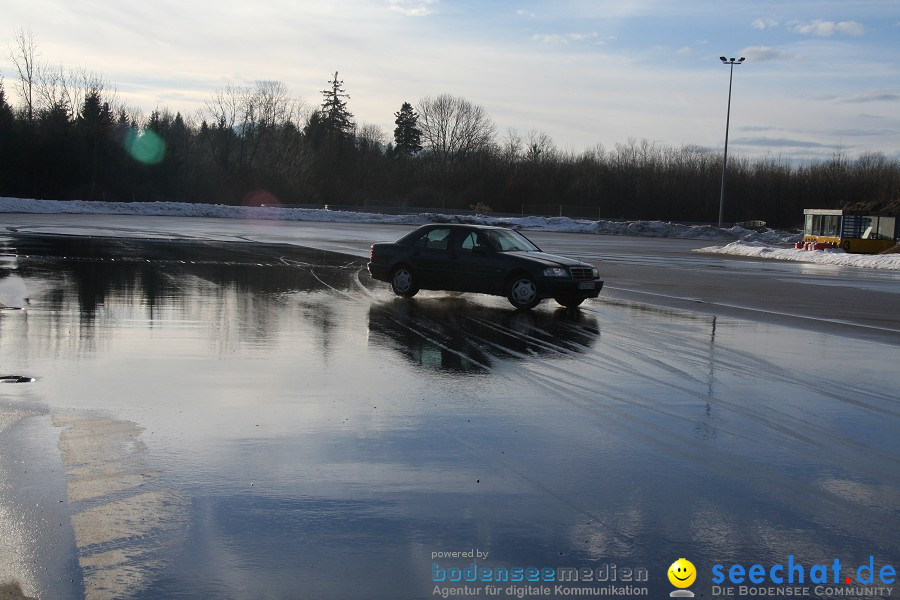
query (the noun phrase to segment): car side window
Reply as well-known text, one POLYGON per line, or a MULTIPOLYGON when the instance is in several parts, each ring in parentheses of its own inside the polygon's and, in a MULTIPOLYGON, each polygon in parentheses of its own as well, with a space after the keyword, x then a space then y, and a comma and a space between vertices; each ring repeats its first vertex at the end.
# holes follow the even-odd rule
POLYGON ((492 231, 488 233, 489 243, 498 250, 502 252, 508 250, 503 243, 503 239, 494 232, 492 231))
POLYGON ((443 250, 447 249, 450 237, 451 230, 448 228, 440 228, 431 230, 414 242, 413 246, 417 248, 443 250))
POLYGON ((460 245, 460 249, 465 251, 482 250, 487 249, 487 241, 481 233, 476 231, 473 231, 464 236, 460 245))

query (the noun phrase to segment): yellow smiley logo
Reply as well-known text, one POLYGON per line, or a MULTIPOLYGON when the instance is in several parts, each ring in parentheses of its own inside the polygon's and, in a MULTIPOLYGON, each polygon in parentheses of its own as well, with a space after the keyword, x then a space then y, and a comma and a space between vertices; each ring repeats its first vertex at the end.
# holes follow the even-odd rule
POLYGON ((679 558, 668 568, 668 578, 672 585, 678 588, 686 588, 692 585, 696 578, 696 570, 693 564, 684 558, 679 558))

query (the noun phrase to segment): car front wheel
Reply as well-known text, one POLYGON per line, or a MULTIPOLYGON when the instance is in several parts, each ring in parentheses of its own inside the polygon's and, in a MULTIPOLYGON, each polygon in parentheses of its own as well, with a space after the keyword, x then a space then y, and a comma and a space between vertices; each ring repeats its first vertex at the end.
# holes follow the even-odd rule
POLYGON ((538 294, 536 285, 533 279, 526 275, 518 275, 511 278, 508 283, 507 292, 507 296, 510 302, 516 309, 525 310, 530 309, 537 305, 541 299, 538 294))
POLYGON ((414 296, 419 290, 415 275, 409 267, 402 265, 397 267, 392 271, 391 278, 391 286, 394 293, 399 296, 408 297, 414 296))

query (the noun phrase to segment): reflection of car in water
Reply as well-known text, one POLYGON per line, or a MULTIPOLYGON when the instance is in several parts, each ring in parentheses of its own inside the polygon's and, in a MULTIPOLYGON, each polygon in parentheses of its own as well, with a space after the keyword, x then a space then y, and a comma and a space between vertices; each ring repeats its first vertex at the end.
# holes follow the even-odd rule
POLYGON ((394 292, 399 296, 412 297, 421 289, 471 292, 505 296, 518 309, 531 309, 544 298, 552 298, 565 307, 577 307, 587 298, 597 298, 603 285, 596 268, 584 262, 545 253, 519 232, 499 227, 437 224, 422 226, 393 243, 377 243, 372 245, 368 269, 373 278, 390 283, 394 292))
POLYGON ((368 316, 370 342, 393 349, 418 365, 431 369, 467 372, 486 369, 499 360, 513 360, 536 356, 561 357, 587 351, 600 335, 598 320, 587 313, 560 308, 553 312, 514 312, 480 304, 473 310, 474 303, 462 298, 444 298, 426 302, 408 302, 397 300, 371 305, 368 316))

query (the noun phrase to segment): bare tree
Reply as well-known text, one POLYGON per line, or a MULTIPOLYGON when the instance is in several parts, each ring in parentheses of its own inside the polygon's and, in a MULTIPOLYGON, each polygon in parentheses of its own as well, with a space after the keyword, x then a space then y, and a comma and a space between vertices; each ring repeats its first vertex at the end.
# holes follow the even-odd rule
POLYGON ((418 124, 427 147, 441 163, 464 157, 488 148, 492 143, 495 131, 494 124, 482 107, 474 104, 463 98, 444 94, 434 97, 427 97, 420 101, 418 107, 419 119, 418 124))
POLYGON ((354 127, 354 135, 358 148, 362 150, 375 150, 380 151, 386 144, 388 137, 384 130, 375 124, 363 123, 354 127))
POLYGON ((68 95, 71 105, 76 108, 83 106, 85 101, 89 96, 96 95, 102 98, 104 102, 112 107, 118 107, 120 103, 118 99, 116 89, 110 85, 104 76, 99 73, 91 71, 84 67, 77 67, 68 69, 68 95))
POLYGON ((525 158, 533 162, 546 161, 555 158, 557 152, 552 140, 546 133, 532 130, 527 134, 526 145, 525 158))
POLYGON ((291 97, 287 88, 281 81, 257 81, 253 87, 229 84, 223 89, 218 90, 206 102, 202 115, 217 123, 221 123, 238 133, 242 133, 279 126, 297 119, 302 109, 302 102, 291 97))
POLYGON ((247 89, 244 97, 243 118, 243 140, 247 147, 247 166, 251 166, 260 154, 268 154, 270 162, 282 163, 287 157, 288 148, 279 142, 280 136, 289 126, 297 121, 303 108, 302 101, 292 97, 284 82, 269 80, 256 81, 253 89, 247 89))
POLYGON ((65 113, 70 115, 77 109, 77 105, 72 103, 69 79, 62 65, 54 67, 43 65, 39 65, 36 70, 36 78, 33 91, 34 95, 34 106, 38 111, 45 110, 50 111, 63 109, 65 113))
POLYGON ((277 81, 265 80, 256 82, 252 100, 258 107, 257 111, 259 115, 258 121, 266 127, 277 127, 289 122, 296 121, 302 106, 301 102, 291 97, 287 87, 283 82, 277 81))
POLYGON ((230 169, 232 165, 232 155, 235 142, 235 130, 238 123, 238 115, 242 92, 239 88, 229 83, 224 89, 216 90, 206 102, 200 113, 204 126, 208 118, 210 122, 209 127, 201 127, 201 135, 208 144, 213 159, 224 169, 230 169))
POLYGON ((228 129, 233 130, 238 123, 239 108, 242 101, 241 97, 244 93, 243 89, 229 83, 225 88, 217 90, 213 93, 212 97, 206 100, 203 112, 214 123, 220 124, 228 129))
POLYGON ((558 158, 558 152, 550 136, 543 132, 539 132, 533 129, 526 133, 524 137, 514 128, 509 128, 500 148, 500 155, 505 162, 512 164, 523 160, 533 162, 549 161, 558 158))
POLYGON ((75 115, 81 108, 89 96, 95 95, 111 106, 118 106, 115 89, 110 87, 104 76, 83 67, 67 68, 62 65, 54 66, 39 64, 35 68, 36 74, 34 88, 34 109, 49 111, 62 110, 71 115, 75 115))
POLYGON ((213 153, 224 168, 231 168, 233 159, 238 169, 250 169, 261 147, 266 144, 281 126, 294 122, 302 109, 302 102, 291 97, 287 87, 280 81, 257 81, 253 87, 228 84, 224 89, 217 90, 207 102, 200 116, 205 120, 210 119, 213 127, 207 131, 213 153))
POLYGON ((501 155, 505 163, 510 164, 517 163, 522 154, 523 140, 517 129, 508 127, 506 136, 502 142, 501 155))
POLYGON ((19 27, 15 32, 15 46, 9 48, 8 56, 13 63, 19 75, 18 92, 25 105, 27 118, 29 122, 33 121, 34 113, 34 90, 37 68, 37 43, 34 35, 29 28, 19 27))

